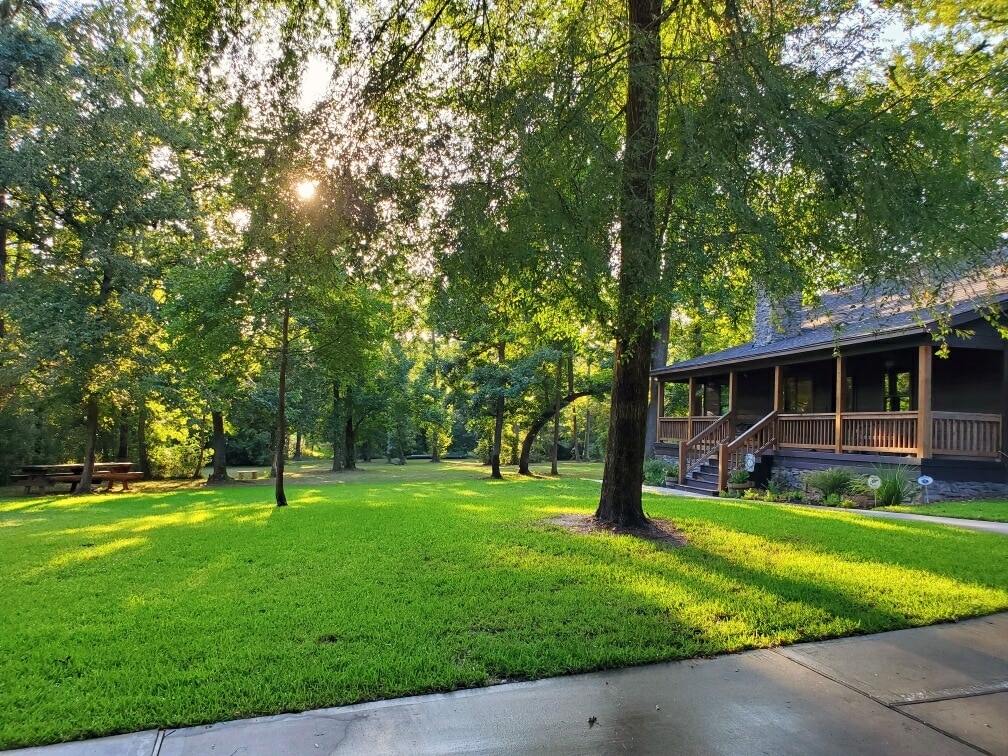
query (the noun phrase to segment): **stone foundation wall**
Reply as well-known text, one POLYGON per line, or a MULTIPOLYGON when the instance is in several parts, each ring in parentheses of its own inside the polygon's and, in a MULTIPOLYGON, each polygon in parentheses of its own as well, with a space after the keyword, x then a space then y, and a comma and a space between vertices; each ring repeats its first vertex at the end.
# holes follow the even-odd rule
MULTIPOLYGON (((928 502, 954 501, 989 498, 1008 498, 1008 484, 970 481, 963 482, 957 481, 952 482, 936 480, 928 489, 927 498, 928 502)), ((801 468, 777 466, 773 467, 773 476, 783 481, 789 486, 794 488, 803 489, 803 475, 810 470, 801 468)), ((924 501, 923 491, 918 491, 913 500, 918 501, 924 501)), ((915 480, 917 476, 916 470, 911 473, 915 480)))

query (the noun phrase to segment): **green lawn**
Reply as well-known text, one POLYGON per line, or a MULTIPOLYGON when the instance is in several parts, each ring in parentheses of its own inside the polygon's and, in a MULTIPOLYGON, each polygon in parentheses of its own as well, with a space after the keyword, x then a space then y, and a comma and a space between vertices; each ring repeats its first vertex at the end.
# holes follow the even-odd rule
POLYGON ((158 727, 169 727, 751 648, 936 622, 1008 609, 1008 538, 924 523, 876 520, 840 511, 772 506, 754 502, 646 496, 647 512, 671 519, 685 532, 690 546, 672 551, 625 537, 572 535, 542 521, 564 513, 593 511, 598 495, 598 466, 565 465, 561 479, 489 481, 485 469, 469 463, 420 463, 401 468, 373 462, 366 471, 333 478, 318 464, 294 468, 287 509, 275 509, 269 482, 211 489, 164 485, 126 494, 5 498, 0 508, 0 748, 158 727))
POLYGON ((1008 500, 997 500, 971 501, 884 507, 879 509, 883 511, 903 512, 927 515, 1002 522, 1008 522, 1008 500))

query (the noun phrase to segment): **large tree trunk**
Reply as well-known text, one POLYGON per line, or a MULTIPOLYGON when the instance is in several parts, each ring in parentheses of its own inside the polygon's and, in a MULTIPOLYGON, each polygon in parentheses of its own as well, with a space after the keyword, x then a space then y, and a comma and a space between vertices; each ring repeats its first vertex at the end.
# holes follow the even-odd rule
POLYGON ((81 479, 75 490, 76 494, 90 493, 92 489, 92 482, 95 457, 96 440, 98 427, 98 408, 97 401, 93 396, 89 396, 86 405, 86 421, 85 425, 86 441, 84 456, 84 466, 81 479))
MULTIPOLYGON (((669 335, 670 313, 665 312, 654 321, 654 333, 652 346, 651 365, 652 370, 663 367, 667 364, 669 335)), ((663 408, 658 406, 659 398, 659 381, 653 377, 650 381, 650 399, 648 407, 646 436, 645 457, 649 459, 655 457, 654 448, 657 438, 658 419, 661 415, 663 408)))
POLYGON ((217 410, 211 410, 212 428, 213 468, 207 483, 216 483, 227 482, 229 478, 227 471, 226 448, 226 437, 224 431, 223 411, 217 410))
MULTIPOLYGON (((290 301, 289 294, 285 294, 281 336, 281 352, 278 393, 277 438, 275 499, 277 508, 287 506, 287 501, 284 488, 284 466, 287 449, 287 427, 285 406, 288 363, 289 339, 290 301)), ((288 291, 290 282, 288 268, 287 277, 288 291)))
MULTIPOLYGON (((498 397, 495 404, 495 412, 494 435, 491 453, 491 477, 495 479, 502 479, 501 466, 501 461, 502 437, 504 417, 504 397, 502 392, 498 397)), ((505 345, 502 341, 497 347, 498 353, 498 364, 502 366, 505 359, 505 345)))
POLYGON ((333 436, 332 440, 333 454, 333 459, 332 472, 336 472, 342 469, 343 465, 345 441, 345 426, 342 420, 340 412, 341 402, 340 398, 339 383, 335 381, 333 383, 333 436))
POLYGON ((655 218, 655 176, 658 141, 658 88, 660 65, 661 0, 627 0, 629 20, 628 77, 620 220, 620 253, 610 420, 602 488, 596 517, 604 522, 623 526, 642 525, 646 522, 642 507, 643 468, 653 323, 652 289, 659 273, 655 218))

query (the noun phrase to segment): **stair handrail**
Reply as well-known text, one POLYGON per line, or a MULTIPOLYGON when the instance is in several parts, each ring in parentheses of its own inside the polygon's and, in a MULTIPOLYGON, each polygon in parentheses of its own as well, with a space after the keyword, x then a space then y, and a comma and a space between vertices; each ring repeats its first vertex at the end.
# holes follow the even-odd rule
POLYGON ((734 411, 729 410, 712 424, 689 440, 680 442, 679 455, 679 483, 684 484, 688 473, 696 469, 717 452, 717 448, 730 436, 730 423, 734 411))
POLYGON ((740 449, 758 456, 776 443, 776 421, 778 412, 774 410, 729 442, 722 445, 719 450, 718 491, 726 489, 728 472, 739 465, 740 449))

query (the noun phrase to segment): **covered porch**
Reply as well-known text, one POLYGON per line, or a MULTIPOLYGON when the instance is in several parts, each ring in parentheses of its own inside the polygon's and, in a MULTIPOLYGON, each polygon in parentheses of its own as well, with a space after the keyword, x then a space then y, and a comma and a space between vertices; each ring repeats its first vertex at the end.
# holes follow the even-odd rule
POLYGON ((683 377, 657 376, 661 414, 657 423, 657 443, 670 456, 679 458, 680 481, 706 461, 718 457, 720 489, 729 470, 742 465, 745 454, 767 455, 779 450, 858 455, 893 455, 920 461, 940 457, 991 462, 1000 460, 1006 447, 1004 417, 1008 407, 1008 352, 1003 349, 957 348, 946 358, 936 357, 933 345, 928 343, 786 362, 731 366, 716 373, 709 368, 683 377))

